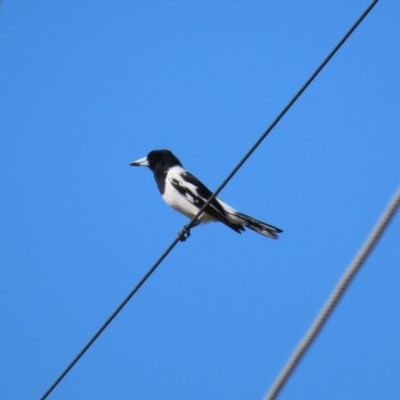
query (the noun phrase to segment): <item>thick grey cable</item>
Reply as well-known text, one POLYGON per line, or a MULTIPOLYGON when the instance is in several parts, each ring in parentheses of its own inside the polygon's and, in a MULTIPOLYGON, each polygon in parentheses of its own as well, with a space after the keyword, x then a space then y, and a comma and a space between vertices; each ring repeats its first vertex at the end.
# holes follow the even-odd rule
POLYGON ((391 200, 380 219, 359 251, 340 279, 335 288, 317 316, 315 320, 297 347, 293 352, 289 359, 272 385, 269 391, 264 398, 264 400, 274 400, 279 393, 301 359, 319 333, 351 282, 355 275, 361 267, 369 255, 396 212, 400 204, 400 187, 391 200))
POLYGON ((209 204, 225 186, 260 144, 310 84, 319 73, 325 66, 366 16, 378 0, 375 0, 354 24, 310 77, 289 102, 261 136, 212 195, 199 211, 195 217, 183 228, 179 235, 164 252, 143 277, 111 315, 103 324, 83 348, 41 397, 40 400, 45 400, 48 396, 89 348, 111 322, 127 303, 149 277, 175 246, 178 242, 193 225, 198 218, 209 204))

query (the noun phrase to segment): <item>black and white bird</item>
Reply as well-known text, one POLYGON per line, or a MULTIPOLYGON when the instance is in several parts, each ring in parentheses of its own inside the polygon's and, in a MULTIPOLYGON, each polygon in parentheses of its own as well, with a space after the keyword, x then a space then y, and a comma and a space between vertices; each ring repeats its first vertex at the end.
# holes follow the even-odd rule
MULTIPOLYGON (((132 166, 147 166, 152 170, 159 190, 165 202, 184 215, 192 219, 211 196, 212 192, 201 182, 194 176, 184 169, 178 158, 170 150, 153 150, 145 157, 129 164, 132 166)), ((282 230, 276 227, 260 221, 236 210, 218 198, 214 198, 197 220, 193 226, 212 221, 219 221, 240 234, 246 227, 270 238, 277 239, 282 230)), ((190 234, 190 231, 186 231, 186 235, 182 235, 181 231, 178 235, 183 242, 190 234)))

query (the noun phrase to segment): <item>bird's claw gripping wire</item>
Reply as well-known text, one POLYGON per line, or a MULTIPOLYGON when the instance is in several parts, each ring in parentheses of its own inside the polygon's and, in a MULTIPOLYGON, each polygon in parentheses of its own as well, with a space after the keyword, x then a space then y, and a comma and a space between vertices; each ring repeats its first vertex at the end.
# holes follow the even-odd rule
POLYGON ((190 229, 187 229, 187 225, 185 225, 181 231, 179 231, 177 235, 180 241, 182 242, 186 241, 186 239, 190 237, 191 233, 190 234, 190 229))
POLYGON ((180 241, 184 242, 188 238, 189 238, 191 234, 190 230, 201 223, 199 222, 201 221, 197 220, 196 221, 191 224, 193 225, 188 224, 188 225, 184 225, 183 229, 179 232, 178 233, 177 235, 180 241), (190 226, 190 227, 188 228, 189 225, 190 226))

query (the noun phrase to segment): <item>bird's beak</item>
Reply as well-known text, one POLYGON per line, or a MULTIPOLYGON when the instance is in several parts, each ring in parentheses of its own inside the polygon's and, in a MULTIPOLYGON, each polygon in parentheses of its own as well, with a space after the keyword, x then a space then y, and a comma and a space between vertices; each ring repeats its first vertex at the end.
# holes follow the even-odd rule
POLYGON ((142 158, 136 161, 130 163, 131 166, 149 166, 149 164, 147 158, 148 157, 143 157, 145 158, 142 158))

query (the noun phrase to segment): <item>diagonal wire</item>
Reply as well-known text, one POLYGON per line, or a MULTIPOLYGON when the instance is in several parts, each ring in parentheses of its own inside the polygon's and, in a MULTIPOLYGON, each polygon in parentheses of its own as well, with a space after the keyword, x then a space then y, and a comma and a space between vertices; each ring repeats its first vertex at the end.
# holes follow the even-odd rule
POLYGON ((352 280, 371 252, 396 212, 400 205, 400 186, 397 191, 386 208, 384 212, 362 247, 344 273, 326 302, 303 338, 294 351, 264 398, 264 400, 271 400, 275 399, 300 361, 319 333, 352 280))
POLYGON ((296 101, 330 60, 366 16, 378 0, 374 0, 333 49, 308 79, 260 137, 235 167, 232 171, 212 195, 199 211, 195 217, 186 225, 176 238, 147 272, 127 296, 111 315, 103 324, 88 342, 53 383, 39 400, 45 400, 53 390, 95 341, 117 315, 139 289, 159 265, 176 245, 178 242, 193 225, 209 204, 226 185, 261 143, 270 132, 296 101))

